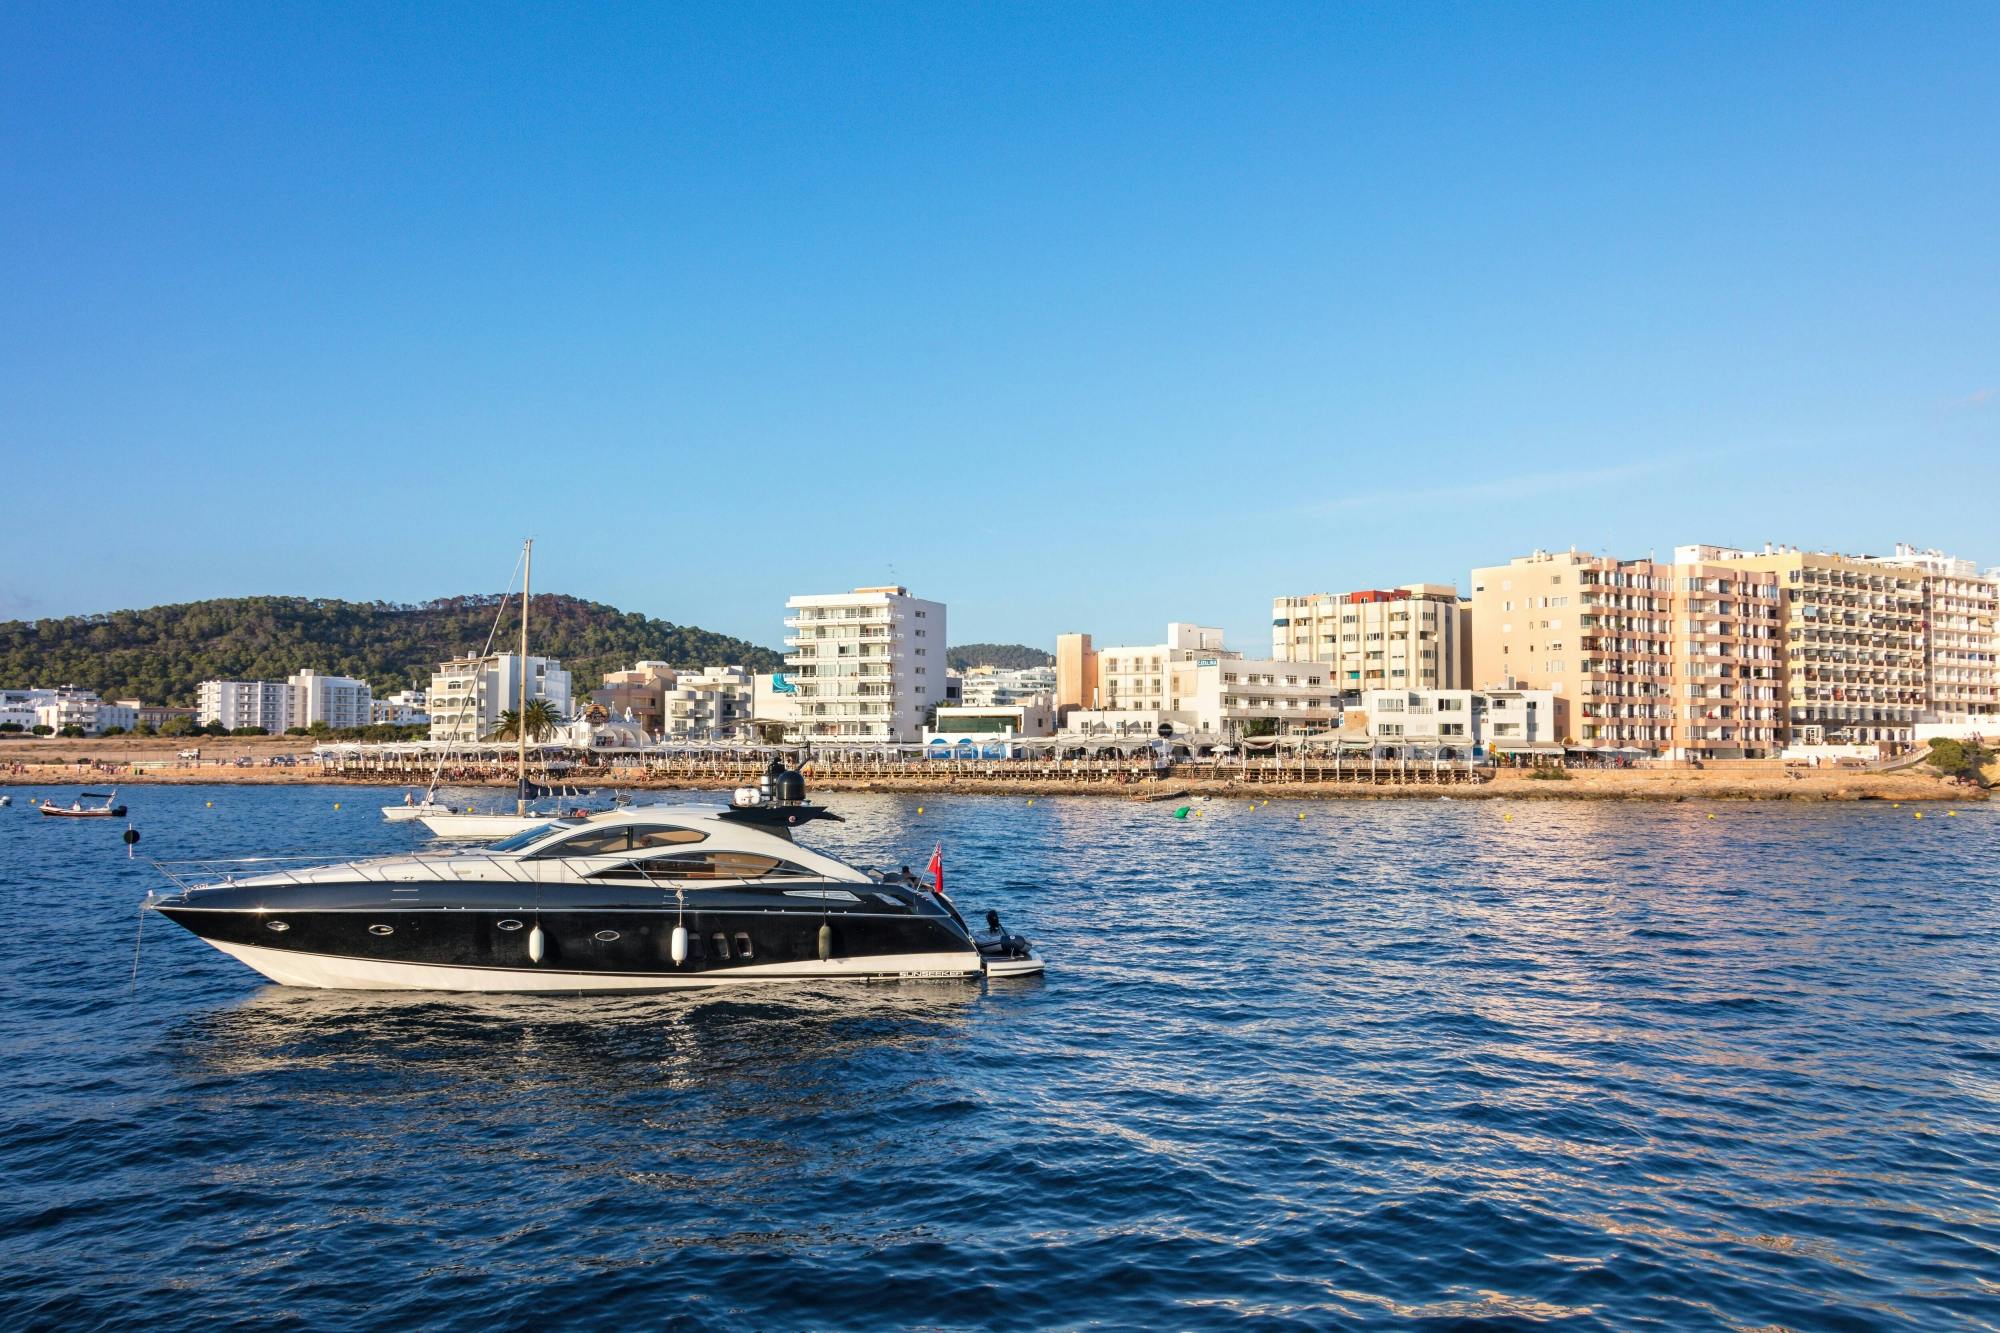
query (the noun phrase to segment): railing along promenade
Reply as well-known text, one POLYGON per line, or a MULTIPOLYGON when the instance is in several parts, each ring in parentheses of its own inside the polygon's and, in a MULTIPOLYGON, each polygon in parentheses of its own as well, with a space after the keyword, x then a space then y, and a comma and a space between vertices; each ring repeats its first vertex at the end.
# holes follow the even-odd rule
MULTIPOLYGON (((1292 755, 1177 758, 1169 763, 1144 754, 1044 755, 1011 758, 919 757, 886 751, 769 747, 636 753, 595 754, 552 749, 532 763, 538 777, 582 784, 723 787, 754 783, 774 756, 806 765, 813 780, 823 783, 929 786, 1031 785, 1088 788, 1157 786, 1177 781, 1268 787, 1333 784, 1439 787, 1487 782, 1493 770, 1467 759, 1436 756, 1304 752, 1292 755)), ((502 760, 439 763, 435 755, 356 747, 314 756, 322 775, 364 781, 472 785, 512 783, 515 769, 502 760)))

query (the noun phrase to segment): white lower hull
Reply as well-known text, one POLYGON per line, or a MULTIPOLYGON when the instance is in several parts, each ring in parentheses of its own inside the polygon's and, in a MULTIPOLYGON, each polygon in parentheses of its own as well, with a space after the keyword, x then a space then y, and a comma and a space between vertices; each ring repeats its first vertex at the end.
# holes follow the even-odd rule
POLYGON ((212 945, 281 985, 331 989, 484 992, 631 992, 700 989, 737 985, 835 980, 967 979, 982 975, 981 960, 963 952, 876 956, 731 968, 727 972, 685 975, 617 974, 531 969, 486 969, 320 955, 210 940, 212 945))
POLYGON ((541 815, 420 813, 418 818, 438 838, 457 840, 497 840, 550 823, 555 816, 541 815))

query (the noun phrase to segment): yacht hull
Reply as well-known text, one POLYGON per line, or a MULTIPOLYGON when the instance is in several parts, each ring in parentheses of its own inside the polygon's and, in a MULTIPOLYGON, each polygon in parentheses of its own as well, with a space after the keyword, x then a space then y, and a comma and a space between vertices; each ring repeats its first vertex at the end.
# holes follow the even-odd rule
POLYGON ((646 991, 820 980, 977 977, 986 970, 977 949, 940 916, 765 909, 727 910, 622 909, 412 908, 402 904, 313 910, 206 908, 162 904, 155 909, 218 949, 280 984, 317 988, 473 991, 646 991), (676 924, 686 929, 682 961, 672 959, 676 924), (827 957, 820 957, 821 926, 828 930, 827 957))
POLYGON ((520 816, 501 814, 470 814, 426 813, 419 811, 416 816, 439 839, 472 841, 499 840, 548 823, 555 817, 547 814, 520 816))

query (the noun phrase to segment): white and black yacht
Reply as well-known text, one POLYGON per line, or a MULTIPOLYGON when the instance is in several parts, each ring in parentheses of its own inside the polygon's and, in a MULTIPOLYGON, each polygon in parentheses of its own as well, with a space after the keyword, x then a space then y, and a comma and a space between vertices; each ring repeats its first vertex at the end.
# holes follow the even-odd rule
POLYGON ((840 817, 805 801, 803 778, 788 771, 759 789, 742 789, 728 807, 641 807, 546 823, 491 845, 328 864, 287 861, 157 863, 177 887, 145 904, 277 983, 320 988, 473 991, 646 991, 817 979, 966 978, 1028 975, 1043 969, 1026 939, 1005 932, 989 911, 986 931, 975 933, 944 894, 909 874, 866 871, 797 844, 791 833, 799 824, 840 817))

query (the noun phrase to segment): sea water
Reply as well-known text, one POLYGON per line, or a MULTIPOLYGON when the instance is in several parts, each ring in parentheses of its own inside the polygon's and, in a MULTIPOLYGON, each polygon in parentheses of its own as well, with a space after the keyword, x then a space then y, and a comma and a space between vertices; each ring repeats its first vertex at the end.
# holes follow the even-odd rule
MULTIPOLYGON (((136 954, 139 900, 160 878, 121 844, 122 823, 43 819, 19 799, 0 825, 0 1327, 201 1326, 219 1320, 308 1328, 750 1327, 1437 1327, 1476 1321, 1578 1328, 1931 1328, 2000 1322, 2000 822, 1989 809, 1863 805, 1435 801, 1203 802, 1190 811, 1109 799, 842 795, 806 839, 860 864, 920 866, 942 845, 948 890, 970 914, 994 907, 1048 959, 1041 981, 817 987, 614 998, 334 993, 279 989, 155 915, 136 954)), ((216 786, 125 788, 141 852, 165 859, 294 850, 369 854, 419 845, 423 830, 379 818, 399 789, 216 786)))

